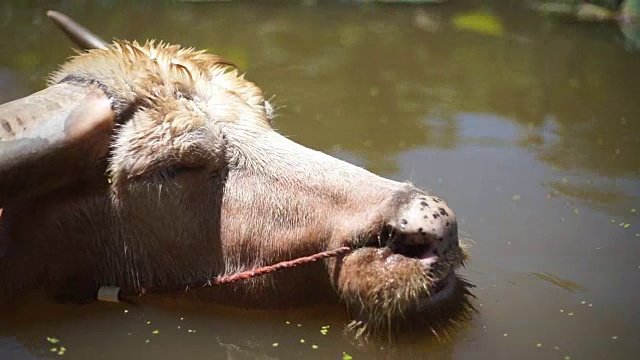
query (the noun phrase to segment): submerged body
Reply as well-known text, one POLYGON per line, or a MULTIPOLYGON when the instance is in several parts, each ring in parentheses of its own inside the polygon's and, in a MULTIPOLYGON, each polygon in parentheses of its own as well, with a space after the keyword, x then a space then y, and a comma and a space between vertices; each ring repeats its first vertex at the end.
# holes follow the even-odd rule
MULTIPOLYGON (((55 295, 93 298, 99 286, 118 286, 129 293, 154 286, 195 282, 345 246, 354 249, 350 254, 250 280, 194 292, 201 299, 248 307, 283 307, 319 302, 344 302, 354 322, 350 326, 357 336, 401 331, 416 324, 434 327, 469 311, 467 284, 454 273, 467 258, 459 243, 455 213, 441 200, 405 183, 388 180, 353 165, 295 143, 271 129, 272 108, 256 85, 246 80, 219 57, 176 46, 119 42, 76 56, 52 76, 49 89, 76 87, 108 102, 111 111, 95 117, 104 131, 92 132, 76 125, 89 115, 84 112, 65 113, 64 144, 84 143, 83 152, 70 152, 86 170, 79 178, 51 170, 58 177, 37 188, 39 172, 22 188, 16 168, 32 169, 35 161, 19 152, 25 139, 15 125, 21 117, 3 109, 21 108, 21 103, 0 106, 0 119, 9 125, 0 130, 0 172, 15 191, 0 196, 0 243, 4 249, 0 263, 0 300, 14 299, 27 290, 42 288, 55 295), (91 132, 90 144, 80 135, 91 132)), ((81 98, 66 106, 75 109, 87 101, 81 98)), ((33 114, 35 128, 47 121, 33 114)), ((59 152, 63 146, 53 146, 51 152, 59 152)))

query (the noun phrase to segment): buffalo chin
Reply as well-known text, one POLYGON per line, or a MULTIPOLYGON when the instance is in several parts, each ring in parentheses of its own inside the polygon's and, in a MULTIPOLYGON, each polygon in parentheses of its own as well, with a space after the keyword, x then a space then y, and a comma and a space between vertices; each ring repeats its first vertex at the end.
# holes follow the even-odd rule
POLYGON ((385 247, 381 248, 364 247, 345 257, 340 265, 340 274, 338 278, 338 290, 349 311, 351 322, 345 329, 350 340, 357 344, 366 344, 374 342, 393 343, 404 337, 430 338, 439 342, 444 342, 468 324, 476 310, 471 302, 473 295, 470 290, 474 286, 456 274, 455 270, 463 265, 468 255, 462 248, 456 250, 456 255, 442 260, 448 264, 434 264, 434 268, 449 270, 440 272, 429 271, 418 259, 410 258, 395 254, 385 247))
POLYGON ((356 317, 345 327, 345 333, 350 341, 357 345, 361 346, 379 343, 413 343, 420 341, 446 343, 452 340, 457 334, 468 326, 477 311, 471 301, 474 296, 470 291, 474 286, 455 274, 453 284, 448 295, 435 301, 433 299, 422 302, 410 308, 405 312, 392 316, 380 314, 367 317, 356 317))

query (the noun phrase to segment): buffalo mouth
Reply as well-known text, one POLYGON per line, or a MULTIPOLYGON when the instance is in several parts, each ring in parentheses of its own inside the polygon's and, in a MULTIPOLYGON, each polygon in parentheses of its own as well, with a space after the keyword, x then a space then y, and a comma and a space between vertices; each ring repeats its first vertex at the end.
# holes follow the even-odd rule
POLYGON ((447 328, 451 325, 465 323, 474 311, 470 301, 473 296, 468 289, 474 287, 456 273, 457 269, 465 265, 467 252, 455 242, 443 252, 434 251, 433 243, 428 241, 420 242, 398 235, 383 232, 381 236, 375 236, 375 239, 361 242, 359 247, 342 259, 337 285, 342 298, 348 306, 352 321, 347 329, 358 338, 387 338, 391 333, 399 334, 426 327, 431 333, 438 329, 447 328))
POLYGON ((417 243, 408 243, 405 235, 397 235, 389 228, 385 228, 381 234, 375 239, 369 239, 363 247, 375 249, 383 254, 387 263, 396 263, 401 264, 418 263, 423 271, 422 275, 426 274, 424 286, 426 290, 419 302, 421 308, 435 305, 451 296, 456 288, 458 280, 457 269, 464 266, 468 257, 467 253, 457 244, 440 253, 432 248, 431 243, 427 242, 417 243), (384 237, 387 241, 381 242, 384 237))
POLYGON ((340 296, 346 304, 352 320, 346 330, 356 342, 374 340, 391 341, 402 334, 429 335, 452 330, 468 323, 475 310, 470 301, 473 296, 469 290, 473 286, 456 273, 457 269, 464 265, 467 256, 465 251, 457 244, 443 254, 434 255, 428 243, 418 244, 408 244, 392 236, 389 241, 382 242, 377 239, 368 242, 343 258, 337 283, 340 296))

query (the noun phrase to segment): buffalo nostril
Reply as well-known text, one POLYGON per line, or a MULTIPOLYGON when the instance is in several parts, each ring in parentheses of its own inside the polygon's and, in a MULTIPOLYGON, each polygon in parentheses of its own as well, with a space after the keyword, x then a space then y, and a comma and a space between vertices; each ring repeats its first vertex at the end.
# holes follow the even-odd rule
POLYGON ((449 246, 457 246, 457 236, 455 215, 441 199, 428 196, 421 196, 409 200, 403 204, 403 208, 399 212, 396 222, 390 226, 395 227, 396 232, 391 243, 404 244, 403 246, 395 247, 403 255, 422 259, 426 256, 441 256, 446 253, 449 246), (402 239, 398 236, 402 234, 402 239))

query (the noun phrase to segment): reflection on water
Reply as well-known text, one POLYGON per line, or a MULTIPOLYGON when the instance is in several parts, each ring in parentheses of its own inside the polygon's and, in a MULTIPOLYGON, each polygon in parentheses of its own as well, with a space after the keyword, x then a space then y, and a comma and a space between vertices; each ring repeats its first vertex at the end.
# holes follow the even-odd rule
MULTIPOLYGON (((629 358, 640 349, 640 259, 640 155, 640 57, 625 52, 620 32, 614 24, 590 27, 561 23, 533 14, 513 1, 469 1, 433 6, 351 6, 332 1, 310 6, 280 2, 274 7, 252 2, 174 3, 101 1, 83 5, 67 1, 50 2, 46 6, 68 13, 105 38, 159 39, 214 51, 236 63, 282 107, 275 126, 294 140, 353 162, 393 179, 407 179, 444 197, 460 215, 462 231, 473 240, 472 261, 465 275, 477 286, 479 314, 469 329, 454 337, 448 345, 407 344, 392 357, 499 358, 516 355, 520 358, 629 358)), ((345 320, 340 308, 274 313, 246 312, 197 305, 128 307, 98 304, 83 306, 30 304, 0 316, 0 359, 58 356, 50 348, 65 346, 67 358, 261 358, 341 358, 344 351, 359 359, 372 355, 355 349, 342 339, 339 330, 345 320), (48 343, 47 336, 61 339, 59 344, 48 343)), ((43 87, 45 76, 70 55, 69 44, 46 19, 44 8, 11 1, 0 4, 0 100, 6 101, 43 87)))

